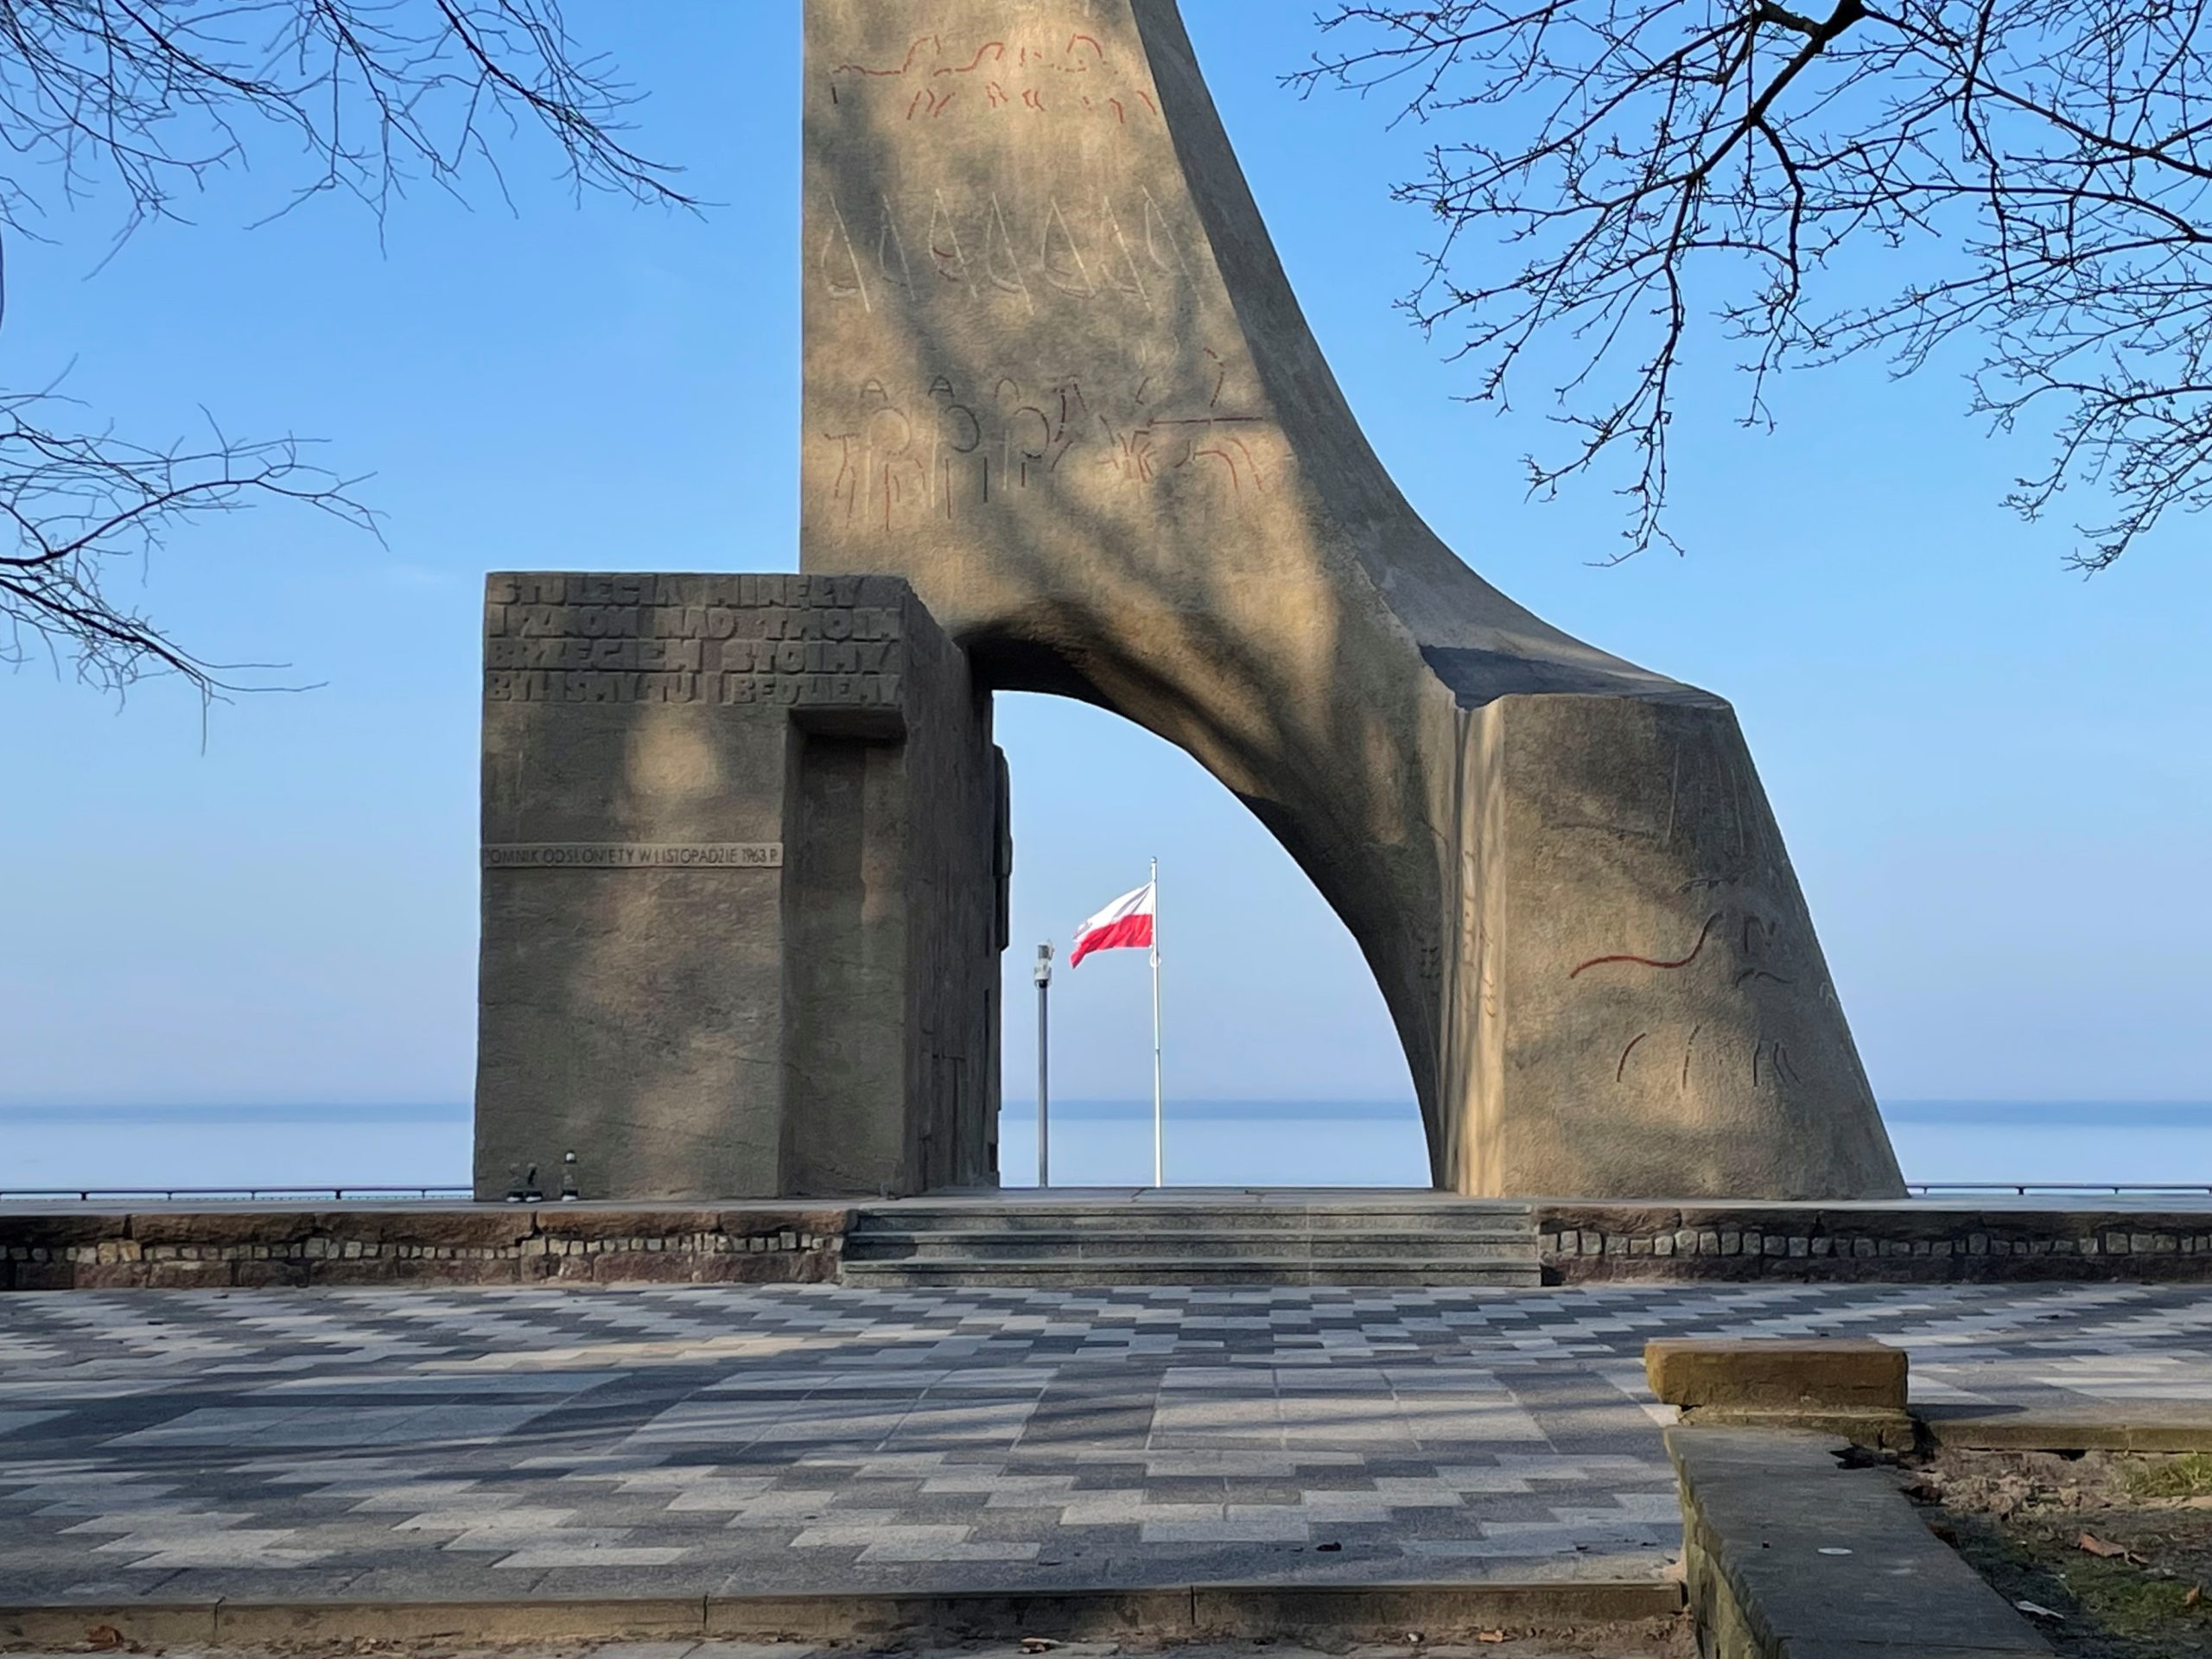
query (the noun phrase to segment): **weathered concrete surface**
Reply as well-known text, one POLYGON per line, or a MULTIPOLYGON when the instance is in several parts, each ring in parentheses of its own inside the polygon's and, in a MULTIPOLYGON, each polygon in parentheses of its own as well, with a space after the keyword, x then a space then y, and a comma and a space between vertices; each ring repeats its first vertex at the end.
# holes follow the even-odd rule
POLYGON ((1436 1185, 1471 1194, 1812 1198, 1896 1194, 1900 1180, 1790 866, 1732 711, 1723 701, 1567 637, 1491 588, 1439 541, 1402 498, 1362 435, 1298 311, 1169 0, 808 0, 803 567, 906 574, 992 687, 1062 692, 1111 708, 1185 748, 1268 823, 1358 939, 1393 1014, 1422 1105, 1436 1185))
POLYGON ((2048 1656, 2051 1650, 1993 1588, 1929 1531, 1882 1469, 1840 1467, 1842 1442, 1807 1435, 1677 1427, 1665 1435, 1681 1485, 1688 1588, 1700 1651, 1714 1659, 1975 1659, 1975 1656, 2048 1656))
POLYGON ((1909 1358, 1904 1350, 1872 1340, 1825 1339, 1663 1338, 1648 1342, 1643 1354, 1647 1382, 1656 1400, 1682 1408, 1732 1407, 1758 1409, 1903 1410, 1906 1402, 1909 1358))
POLYGON ((532 1165, 550 1198, 572 1148, 583 1197, 653 1200, 895 1193, 995 1180, 998 973, 1009 862, 1003 765, 990 740, 989 702, 905 582, 880 576, 494 574, 487 588, 482 804, 483 876, 475 1180, 479 1198, 500 1198, 532 1165))

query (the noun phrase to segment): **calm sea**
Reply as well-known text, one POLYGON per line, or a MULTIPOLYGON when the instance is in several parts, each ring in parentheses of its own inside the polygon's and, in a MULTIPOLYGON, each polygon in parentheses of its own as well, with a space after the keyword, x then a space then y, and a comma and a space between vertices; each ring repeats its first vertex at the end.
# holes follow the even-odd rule
MULTIPOLYGON (((466 1105, 0 1107, 0 1189, 466 1185, 471 1128, 466 1105)), ((2212 1103, 1892 1101, 1883 1109, 1909 1180, 1937 1182, 2149 1183, 2212 1185, 2212 1103)), ((1421 1138, 1410 1102, 1169 1102, 1165 1138, 1168 1182, 1186 1185, 1420 1185, 1427 1180, 1421 1138)), ((1052 1178, 1055 1185, 1142 1185, 1152 1176, 1150 1103, 1066 1101, 1052 1106, 1052 1178)), ((1001 1119, 1001 1165, 1008 1186, 1033 1183, 1037 1166, 1033 1105, 1013 1102, 1001 1119)))

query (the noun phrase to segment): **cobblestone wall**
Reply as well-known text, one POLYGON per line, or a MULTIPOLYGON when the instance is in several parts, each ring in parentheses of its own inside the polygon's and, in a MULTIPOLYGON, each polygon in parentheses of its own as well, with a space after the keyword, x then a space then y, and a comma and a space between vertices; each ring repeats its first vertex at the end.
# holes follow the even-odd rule
POLYGON ((168 1211, 127 1213, 0 1213, 0 1290, 359 1286, 398 1283, 487 1285, 542 1283, 834 1282, 849 1211, 779 1208, 679 1211, 600 1210, 549 1205, 470 1209, 168 1211))
POLYGON ((1539 1207, 1537 1224, 1548 1282, 1642 1279, 1741 1281, 1758 1278, 1846 1280, 2212 1279, 2212 1211, 1955 1209, 1921 1205, 1847 1207, 1720 1205, 1681 1208, 1555 1204, 1539 1207))

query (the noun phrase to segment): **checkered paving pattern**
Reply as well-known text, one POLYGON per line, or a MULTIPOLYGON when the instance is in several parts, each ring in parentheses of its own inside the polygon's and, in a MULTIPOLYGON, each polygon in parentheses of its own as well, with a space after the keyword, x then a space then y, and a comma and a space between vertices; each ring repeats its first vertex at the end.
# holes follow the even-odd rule
POLYGON ((1663 1573, 1680 1548, 1674 1485, 1640 1369, 1643 1341, 1658 1335, 1875 1335, 1910 1350, 1918 1400, 2044 1405, 2212 1399, 2212 1288, 2099 1286, 1612 1287, 1522 1292, 1327 1289, 887 1292, 788 1288, 67 1294, 0 1298, 0 1574, 10 1600, 673 1595, 1252 1582, 1638 1577, 1663 1573))

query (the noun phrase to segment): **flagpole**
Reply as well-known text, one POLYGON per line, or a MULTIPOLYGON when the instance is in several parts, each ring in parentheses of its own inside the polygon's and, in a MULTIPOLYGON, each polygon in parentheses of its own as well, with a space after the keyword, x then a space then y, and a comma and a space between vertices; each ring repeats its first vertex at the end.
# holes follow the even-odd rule
POLYGON ((1153 983, 1154 1118, 1154 1186, 1164 1186, 1163 1116, 1162 1112, 1159 938, 1160 927, 1157 877, 1157 857, 1151 861, 1151 878, 1153 908, 1152 944, 1150 959, 1153 983))

